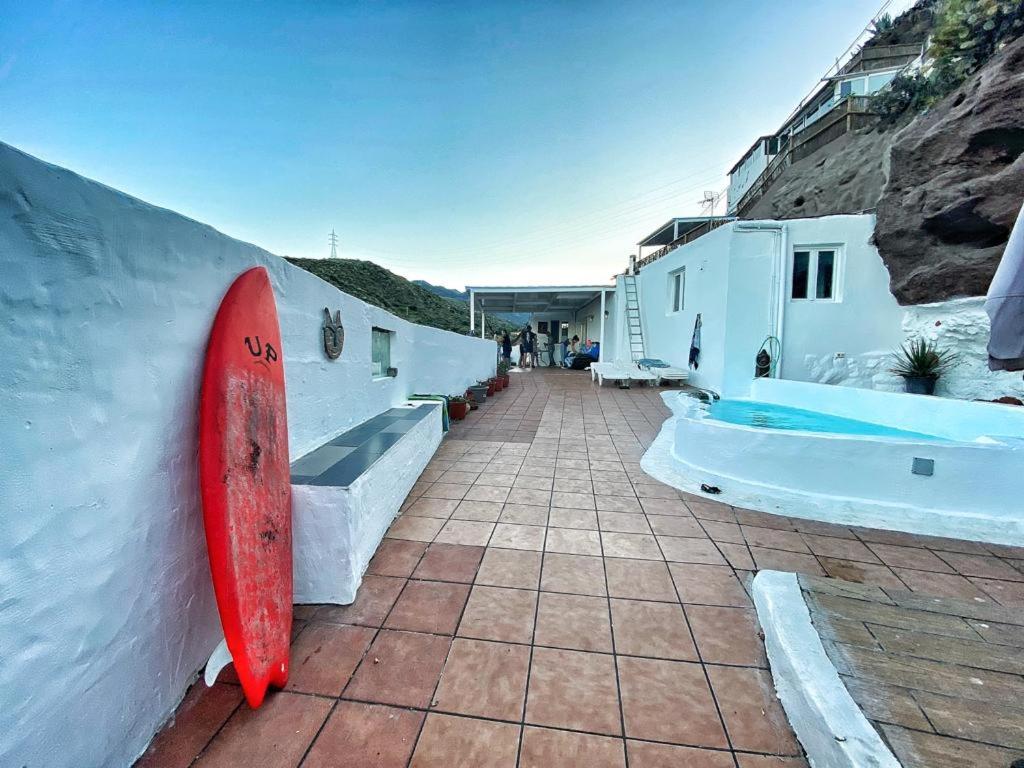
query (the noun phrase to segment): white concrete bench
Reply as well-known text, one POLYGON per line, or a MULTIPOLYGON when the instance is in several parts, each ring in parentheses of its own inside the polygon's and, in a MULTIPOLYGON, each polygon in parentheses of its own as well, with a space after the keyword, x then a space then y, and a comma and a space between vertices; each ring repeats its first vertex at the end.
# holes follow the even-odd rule
POLYGON ((637 368, 630 364, 611 362, 591 363, 592 382, 595 378, 599 385, 602 385, 604 380, 617 381, 652 381, 657 378, 654 374, 637 368))
POLYGON ((412 407, 394 408, 346 432, 292 464, 293 549, 294 603, 352 603, 367 565, 411 489, 442 440, 441 404, 425 402, 412 407))

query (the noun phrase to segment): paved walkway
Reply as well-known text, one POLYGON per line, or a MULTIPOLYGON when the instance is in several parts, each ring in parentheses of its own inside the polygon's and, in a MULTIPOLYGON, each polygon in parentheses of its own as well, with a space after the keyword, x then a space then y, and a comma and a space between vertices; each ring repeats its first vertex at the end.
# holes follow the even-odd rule
POLYGON ((641 471, 638 460, 668 414, 655 388, 596 389, 587 373, 540 370, 513 375, 513 385, 455 427, 421 477, 373 561, 353 606, 297 606, 290 686, 254 712, 242 705, 238 687, 229 683, 189 692, 174 724, 158 737, 143 766, 257 766, 570 767, 802 768, 806 764, 776 700, 746 585, 756 567, 788 570, 1011 605, 1024 600, 1024 552, 1015 549, 828 525, 736 509, 663 486, 641 471))

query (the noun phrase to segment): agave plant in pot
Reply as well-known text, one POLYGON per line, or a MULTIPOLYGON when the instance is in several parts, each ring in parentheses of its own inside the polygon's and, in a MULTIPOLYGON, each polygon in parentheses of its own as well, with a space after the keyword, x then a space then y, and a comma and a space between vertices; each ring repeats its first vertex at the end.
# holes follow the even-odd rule
POLYGON ((450 418, 454 420, 463 420, 469 411, 469 404, 466 397, 459 395, 453 395, 448 397, 448 413, 450 418))
POLYGON ((927 340, 921 336, 910 340, 892 353, 892 363, 891 372, 904 378, 906 393, 933 395, 938 378, 952 367, 957 359, 956 353, 951 350, 939 348, 935 342, 927 340))

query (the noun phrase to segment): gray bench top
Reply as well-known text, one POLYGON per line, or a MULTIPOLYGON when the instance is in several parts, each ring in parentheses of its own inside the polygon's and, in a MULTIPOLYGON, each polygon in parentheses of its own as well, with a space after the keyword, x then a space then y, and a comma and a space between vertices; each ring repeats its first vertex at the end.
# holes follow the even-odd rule
POLYGON ((425 401, 416 408, 393 408, 354 427, 292 463, 291 468, 291 483, 297 485, 335 486, 347 487, 371 466, 407 432, 423 419, 429 416, 441 404, 425 401))

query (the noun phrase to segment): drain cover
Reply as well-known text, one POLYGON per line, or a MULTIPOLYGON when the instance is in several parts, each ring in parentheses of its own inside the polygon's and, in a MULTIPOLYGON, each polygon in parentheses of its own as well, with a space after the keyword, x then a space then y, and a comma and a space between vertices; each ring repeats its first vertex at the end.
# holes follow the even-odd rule
POLYGON ((912 465, 912 473, 916 475, 927 476, 932 476, 934 473, 934 460, 925 458, 914 457, 912 465))

